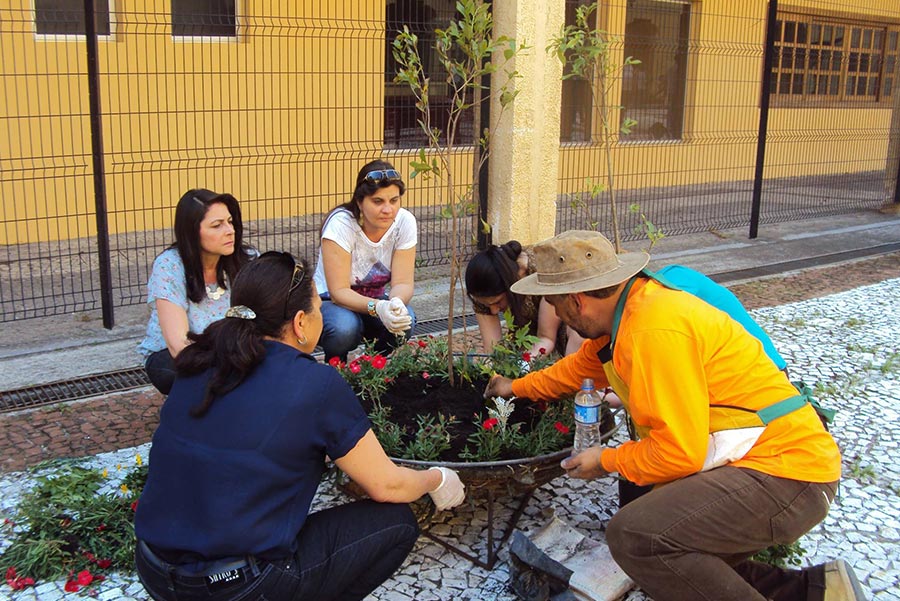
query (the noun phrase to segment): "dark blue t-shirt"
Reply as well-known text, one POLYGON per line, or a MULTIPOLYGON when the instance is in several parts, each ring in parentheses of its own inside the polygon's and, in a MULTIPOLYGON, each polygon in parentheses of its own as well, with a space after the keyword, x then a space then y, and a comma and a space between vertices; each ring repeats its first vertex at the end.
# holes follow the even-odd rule
POLYGON ((136 536, 162 550, 179 551, 209 559, 252 554, 267 559, 286 557, 294 550, 296 536, 304 523, 324 469, 326 453, 332 460, 345 456, 367 432, 371 425, 355 394, 337 371, 286 345, 267 340, 265 359, 239 387, 214 401, 208 412, 200 418, 190 417, 189 410, 201 401, 210 373, 177 379, 162 409, 158 428, 153 437, 147 483, 142 493, 135 518, 136 536))

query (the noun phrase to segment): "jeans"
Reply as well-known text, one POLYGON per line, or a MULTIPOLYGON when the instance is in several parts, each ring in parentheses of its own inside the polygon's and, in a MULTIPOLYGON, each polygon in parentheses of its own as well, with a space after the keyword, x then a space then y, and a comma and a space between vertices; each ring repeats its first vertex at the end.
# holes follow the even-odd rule
POLYGON ((747 469, 724 466, 666 484, 632 501, 618 511, 609 522, 606 535, 611 554, 620 567, 655 601, 694 599, 714 601, 749 601, 753 600, 806 601, 808 591, 815 588, 806 571, 781 569, 747 560, 754 554, 772 545, 793 543, 824 518, 835 495, 837 483, 812 483, 780 478, 747 469))
POLYGON ((234 584, 207 585, 205 577, 186 577, 160 567, 149 561, 139 544, 136 552, 135 563, 140 580, 153 599, 160 601, 221 601, 356 600, 363 599, 396 571, 412 549, 419 532, 414 515, 408 505, 381 503, 364 500, 310 514, 296 539, 297 549, 292 557, 274 561, 255 561, 256 565, 238 569, 234 584))
POLYGON ((357 347, 364 339, 375 341, 374 351, 381 353, 388 352, 406 341, 414 332, 416 324, 416 317, 412 307, 406 305, 412 320, 411 328, 399 335, 389 332, 378 317, 365 314, 360 314, 335 304, 328 295, 322 295, 323 302, 321 308, 323 323, 323 329, 318 343, 323 349, 326 361, 335 356, 346 362, 348 352, 357 347))
POLYGON ((147 356, 145 361, 144 368, 151 383, 156 389, 164 395, 168 395, 171 389, 177 374, 174 365, 174 360, 167 348, 147 356))

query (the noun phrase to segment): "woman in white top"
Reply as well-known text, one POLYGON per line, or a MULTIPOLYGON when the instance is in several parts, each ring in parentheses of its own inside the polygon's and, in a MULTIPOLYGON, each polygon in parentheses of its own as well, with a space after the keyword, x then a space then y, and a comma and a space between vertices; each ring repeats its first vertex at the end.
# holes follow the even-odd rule
POLYGON ((322 226, 320 255, 315 274, 315 282, 322 298, 323 331, 319 342, 327 360, 337 357, 346 362, 348 352, 360 344, 363 339, 374 339, 376 352, 386 352, 400 344, 411 334, 415 324, 415 316, 409 304, 414 292, 414 273, 417 227, 415 217, 400 205, 405 186, 400 175, 388 161, 376 160, 368 163, 359 171, 351 200, 332 210, 327 216, 322 226))

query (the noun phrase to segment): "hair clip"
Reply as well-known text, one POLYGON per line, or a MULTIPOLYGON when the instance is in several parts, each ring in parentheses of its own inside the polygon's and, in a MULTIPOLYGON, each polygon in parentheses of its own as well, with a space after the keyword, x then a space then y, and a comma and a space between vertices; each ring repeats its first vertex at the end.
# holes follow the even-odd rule
POLYGON ((241 319, 252 320, 256 318, 256 313, 248 307, 243 305, 237 305, 231 307, 226 311, 225 316, 227 318, 237 318, 241 319))

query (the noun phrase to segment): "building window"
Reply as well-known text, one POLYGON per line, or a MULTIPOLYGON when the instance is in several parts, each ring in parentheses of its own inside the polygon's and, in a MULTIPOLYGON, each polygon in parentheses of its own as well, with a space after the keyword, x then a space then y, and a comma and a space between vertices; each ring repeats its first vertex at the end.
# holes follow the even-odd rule
MULTIPOLYGON (((451 95, 447 92, 446 76, 438 62, 438 58, 434 49, 434 29, 446 28, 451 20, 456 17, 456 0, 439 0, 427 2, 420 0, 391 0, 386 4, 385 61, 384 146, 388 149, 417 148, 428 145, 428 139, 419 126, 419 114, 414 97, 406 84, 393 82, 398 67, 393 57, 392 48, 393 41, 405 24, 418 38, 420 58, 427 77, 431 77, 429 93, 430 117, 432 127, 440 129, 445 136, 450 107, 451 95)), ((470 145, 473 139, 472 112, 471 108, 462 114, 455 139, 455 145, 470 145)))
MULTIPOLYGON (((84 15, 84 0, 34 0, 35 16, 35 30, 37 34, 46 35, 85 35, 86 31, 84 15)), ((95 22, 96 35, 110 36, 110 21, 109 0, 94 0, 95 22)))
POLYGON ((172 16, 172 35, 178 37, 236 37, 236 23, 235 0, 171 0, 172 16))
POLYGON ((777 102, 783 106, 805 101, 835 103, 882 102, 889 99, 896 84, 900 27, 845 21, 836 18, 802 15, 784 14, 775 24, 775 55, 773 61, 773 93, 777 102))
POLYGON ((624 45, 624 55, 639 60, 639 64, 626 66, 622 74, 622 119, 631 118, 637 123, 625 140, 676 140, 682 138, 683 129, 690 23, 690 3, 686 0, 629 0, 627 6, 624 45))
MULTIPOLYGON (((560 116, 560 141, 564 143, 569 142, 586 142, 591 140, 593 107, 591 84, 586 78, 576 76, 562 80, 560 116)), ((576 26, 576 12, 579 7, 594 4, 596 0, 565 0, 565 27, 576 26)), ((598 19, 596 10, 591 13, 591 19, 598 19)), ((567 73, 571 72, 571 68, 567 63, 564 67, 567 73)))

